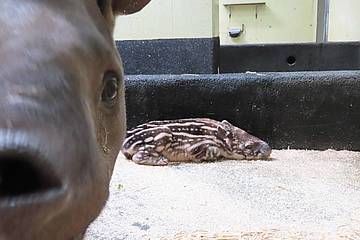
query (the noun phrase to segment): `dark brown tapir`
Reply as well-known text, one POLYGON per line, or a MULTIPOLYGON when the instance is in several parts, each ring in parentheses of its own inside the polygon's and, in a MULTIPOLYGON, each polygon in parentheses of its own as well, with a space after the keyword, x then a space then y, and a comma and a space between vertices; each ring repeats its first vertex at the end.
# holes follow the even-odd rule
POLYGON ((125 132, 125 118, 124 85, 122 65, 114 44, 113 37, 114 19, 117 14, 131 14, 143 8, 151 0, 0 0, 0 236, 0 240, 20 240, 33 239, 37 240, 76 239, 81 238, 87 227, 99 214, 107 199, 109 183, 115 160, 121 147, 125 132))

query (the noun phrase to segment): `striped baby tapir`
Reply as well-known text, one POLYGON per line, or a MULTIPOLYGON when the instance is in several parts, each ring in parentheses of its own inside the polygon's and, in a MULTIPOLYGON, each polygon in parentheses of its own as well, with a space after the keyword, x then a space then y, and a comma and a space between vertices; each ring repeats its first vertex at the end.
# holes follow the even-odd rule
POLYGON ((127 137, 124 142, 122 148, 122 152, 126 158, 133 161, 138 164, 159 166, 166 165, 170 162, 192 162, 213 161, 223 159, 241 160, 244 159, 248 160, 267 159, 271 153, 271 149, 269 145, 262 140, 231 124, 227 120, 219 121, 206 118, 194 118, 190 119, 184 119, 157 121, 153 121, 139 125, 133 129, 127 131, 127 137))

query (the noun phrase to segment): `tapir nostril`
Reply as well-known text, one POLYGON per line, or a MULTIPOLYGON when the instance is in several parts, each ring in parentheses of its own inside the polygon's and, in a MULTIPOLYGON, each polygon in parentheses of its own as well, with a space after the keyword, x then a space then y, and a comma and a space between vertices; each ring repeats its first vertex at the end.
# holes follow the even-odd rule
POLYGON ((36 156, 36 154, 22 153, 18 153, 15 151, 8 151, 4 153, 0 153, 0 199, 8 199, 46 192, 56 189, 61 188, 61 182, 47 164, 36 156))
POLYGON ((264 143, 260 145, 256 153, 258 157, 263 158, 268 158, 270 155, 272 151, 271 147, 266 143, 264 143))

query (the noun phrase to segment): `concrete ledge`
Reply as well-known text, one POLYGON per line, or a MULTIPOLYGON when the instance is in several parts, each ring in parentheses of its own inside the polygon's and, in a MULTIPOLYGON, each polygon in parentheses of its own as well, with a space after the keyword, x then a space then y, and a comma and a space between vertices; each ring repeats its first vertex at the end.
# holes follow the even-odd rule
POLYGON ((200 38, 178 39, 143 40, 137 40, 117 41, 116 44, 123 60, 125 74, 182 74, 187 73, 208 74, 217 73, 218 69, 218 65, 219 37, 215 37, 213 38, 200 38))
POLYGON ((326 149, 330 148, 339 149, 360 150, 360 71, 338 71, 334 72, 300 72, 241 74, 197 75, 149 75, 127 76, 126 88, 128 128, 149 120, 194 117, 208 117, 220 120, 225 119, 255 135, 260 137, 269 142, 273 148, 287 148, 326 149))
POLYGON ((293 71, 319 71, 342 70, 360 70, 360 42, 335 42, 333 43, 310 43, 288 44, 261 44, 234 46, 221 46, 220 51, 220 73, 236 73, 250 71, 288 72, 293 71))

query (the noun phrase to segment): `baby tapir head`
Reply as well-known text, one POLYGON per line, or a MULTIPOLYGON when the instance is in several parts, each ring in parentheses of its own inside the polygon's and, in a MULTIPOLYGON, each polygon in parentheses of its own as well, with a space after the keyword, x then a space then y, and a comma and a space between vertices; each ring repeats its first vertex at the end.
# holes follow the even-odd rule
POLYGON ((221 138, 224 139, 230 151, 229 156, 227 157, 234 159, 268 159, 271 153, 271 148, 267 143, 260 139, 254 136, 239 128, 234 126, 225 120, 223 120, 218 128, 218 133, 221 138))

